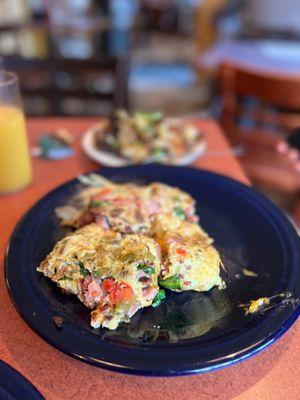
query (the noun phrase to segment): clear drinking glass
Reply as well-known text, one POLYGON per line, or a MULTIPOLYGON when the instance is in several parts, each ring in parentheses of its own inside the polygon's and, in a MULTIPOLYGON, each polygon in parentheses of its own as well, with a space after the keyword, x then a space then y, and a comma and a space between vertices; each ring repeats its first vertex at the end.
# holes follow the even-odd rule
POLYGON ((18 79, 14 73, 2 70, 0 70, 0 193, 5 193, 17 191, 25 187, 31 182, 32 176, 31 165, 27 139, 27 135, 19 88, 18 79))

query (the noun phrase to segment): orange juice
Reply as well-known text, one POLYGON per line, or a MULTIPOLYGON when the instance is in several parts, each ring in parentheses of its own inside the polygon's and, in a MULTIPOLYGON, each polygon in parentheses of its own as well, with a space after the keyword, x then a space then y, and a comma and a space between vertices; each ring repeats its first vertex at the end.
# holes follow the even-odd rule
POLYGON ((32 177, 31 172, 31 166, 28 148, 27 139, 24 116, 22 110, 16 107, 7 105, 0 105, 0 193, 16 191, 24 187, 30 183, 32 177))

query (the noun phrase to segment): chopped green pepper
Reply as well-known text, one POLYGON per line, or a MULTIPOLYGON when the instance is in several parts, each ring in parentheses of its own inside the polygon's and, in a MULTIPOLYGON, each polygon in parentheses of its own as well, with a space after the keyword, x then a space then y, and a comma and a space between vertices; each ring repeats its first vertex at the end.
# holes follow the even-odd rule
POLYGON ((80 274, 85 277, 89 275, 90 275, 90 271, 88 269, 84 268, 80 268, 80 274))
POLYGON ((140 116, 145 119, 148 123, 152 123, 159 122, 162 118, 163 116, 161 112, 157 111, 157 112, 146 113, 140 112, 136 112, 134 116, 136 117, 140 116))
POLYGON ((155 274, 155 268, 147 265, 145 264, 139 264, 137 267, 137 269, 142 270, 147 274, 149 275, 154 274, 155 274))
POLYGON ((85 277, 91 274, 89 270, 84 267, 84 263, 81 261, 74 261, 74 264, 78 265, 80 269, 79 270, 80 274, 85 277))
POLYGON ((179 277, 176 275, 174 275, 166 279, 159 279, 159 285, 165 288, 173 290, 181 289, 181 285, 179 277))
POLYGON ((163 118, 163 114, 159 111, 156 111, 156 112, 149 113, 147 117, 149 121, 154 122, 158 122, 163 118))
POLYGON ((115 149, 117 149, 119 146, 117 138, 113 135, 111 134, 107 134, 105 137, 105 142, 110 146, 115 149))
POLYGON ((93 273, 95 276, 96 277, 100 277, 100 270, 94 270, 93 273))
POLYGON ((181 219, 184 220, 186 219, 186 215, 184 211, 181 207, 174 207, 174 209, 173 210, 176 216, 181 219))
POLYGON ((155 148, 152 152, 152 157, 153 157, 158 160, 162 159, 165 155, 165 150, 162 148, 155 148))
POLYGON ((104 205, 108 202, 106 201, 101 201, 95 200, 91 200, 89 206, 90 208, 99 207, 104 205))
POLYGON ((165 299, 166 295, 164 289, 160 289, 156 295, 153 301, 152 306, 154 308, 155 308, 160 305, 163 300, 165 299))

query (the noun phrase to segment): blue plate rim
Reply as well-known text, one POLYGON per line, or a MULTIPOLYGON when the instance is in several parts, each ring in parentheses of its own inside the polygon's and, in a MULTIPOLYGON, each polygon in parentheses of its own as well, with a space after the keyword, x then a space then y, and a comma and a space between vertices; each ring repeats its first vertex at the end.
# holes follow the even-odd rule
MULTIPOLYGON (((0 387, 4 388, 3 387, 1 380, 4 375, 9 378, 9 374, 14 380, 14 388, 13 386, 14 394, 12 395, 16 395, 20 396, 19 399, 24 398, 24 392, 26 389, 27 395, 30 395, 32 400, 46 400, 42 395, 32 383, 24 376, 14 368, 6 362, 0 359, 0 387)), ((11 398, 11 392, 7 395, 11 398)))

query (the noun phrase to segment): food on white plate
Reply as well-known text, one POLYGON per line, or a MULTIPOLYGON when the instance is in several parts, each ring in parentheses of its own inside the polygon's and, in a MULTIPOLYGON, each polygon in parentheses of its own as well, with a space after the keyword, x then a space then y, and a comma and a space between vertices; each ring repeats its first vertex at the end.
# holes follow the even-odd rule
POLYGON ((220 276, 221 259, 219 254, 213 245, 213 239, 198 225, 194 199, 184 191, 159 183, 152 183, 143 187, 132 183, 116 184, 96 175, 85 177, 80 179, 91 187, 81 191, 74 199, 74 204, 61 207, 56 211, 63 225, 69 225, 76 230, 58 242, 52 251, 37 269, 66 292, 76 295, 91 310, 91 324, 93 328, 105 327, 114 330, 122 322, 128 322, 139 309, 150 306, 157 307, 166 297, 164 289, 169 289, 178 292, 190 290, 205 292, 214 287, 223 288, 224 284, 220 276))
POLYGON ((203 133, 192 123, 185 119, 164 117, 161 112, 144 113, 142 112, 135 112, 131 115, 123 110, 116 112, 116 118, 113 123, 106 121, 102 121, 94 127, 95 146, 100 150, 107 151, 118 155, 134 163, 162 162, 171 162, 176 159, 183 157, 190 153, 195 151, 199 145, 203 143, 203 133))

